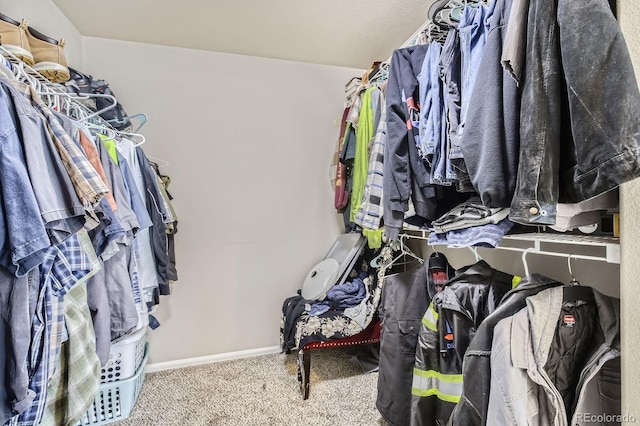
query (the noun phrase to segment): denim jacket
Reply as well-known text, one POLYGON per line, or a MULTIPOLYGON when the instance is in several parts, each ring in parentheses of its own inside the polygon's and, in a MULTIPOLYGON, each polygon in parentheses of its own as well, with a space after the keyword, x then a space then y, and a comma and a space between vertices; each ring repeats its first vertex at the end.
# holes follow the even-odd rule
POLYGON ((511 205, 510 220, 526 224, 551 225, 555 223, 557 202, 574 203, 596 196, 640 175, 640 95, 629 53, 619 26, 606 0, 561 1, 530 0, 525 59, 525 68, 523 73, 520 132, 521 142, 519 166, 515 192, 511 205), (584 16, 589 16, 589 24, 585 25, 584 16))
POLYGON ((534 424, 559 426, 595 424, 620 424, 615 418, 621 418, 620 387, 620 321, 619 300, 601 294, 594 290, 595 304, 592 315, 581 315, 575 310, 576 315, 563 315, 563 287, 554 287, 527 298, 527 307, 512 316, 501 320, 495 327, 491 359, 492 374, 487 417, 488 424, 517 426, 534 424), (563 336, 574 326, 579 333, 584 325, 592 331, 591 335, 571 336, 571 342, 582 346, 583 351, 574 347, 558 348, 564 343, 563 336), (569 362, 576 362, 568 368, 576 383, 568 396, 562 389, 572 382, 572 378, 563 374, 563 369, 569 362), (574 410, 570 420, 565 406, 574 410), (584 364, 581 369, 578 358, 584 355, 584 364), (597 420, 607 418, 614 419, 612 423, 597 420), (569 353, 558 359, 564 349, 569 353))

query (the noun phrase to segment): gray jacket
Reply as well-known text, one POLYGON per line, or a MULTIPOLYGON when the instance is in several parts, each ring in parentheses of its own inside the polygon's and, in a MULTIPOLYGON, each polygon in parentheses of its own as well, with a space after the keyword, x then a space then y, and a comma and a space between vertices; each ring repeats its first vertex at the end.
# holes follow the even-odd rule
POLYGON ((620 393, 620 323, 619 300, 601 294, 594 290, 595 305, 575 305, 569 308, 563 302, 563 287, 554 287, 527 298, 527 306, 511 317, 501 320, 495 328, 491 360, 492 376, 486 424, 497 425, 552 425, 556 426, 596 424, 619 424, 621 416, 620 393), (566 407, 574 408, 570 423, 566 407), (573 378, 566 375, 563 368, 570 364, 568 369, 573 378), (562 386, 575 380, 576 386, 562 386), (589 330, 590 334, 582 333, 584 327, 589 330))

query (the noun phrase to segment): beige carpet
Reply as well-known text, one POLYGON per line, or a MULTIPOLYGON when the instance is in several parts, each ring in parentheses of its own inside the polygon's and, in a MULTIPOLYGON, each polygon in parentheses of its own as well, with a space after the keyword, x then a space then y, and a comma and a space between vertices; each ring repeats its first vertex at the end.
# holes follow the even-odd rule
POLYGON ((385 424, 375 407, 377 378, 377 373, 364 374, 349 362, 347 353, 339 348, 313 350, 311 356, 310 398, 304 402, 298 385, 296 355, 277 354, 147 374, 137 403, 130 417, 117 426, 192 426, 210 425, 231 426, 241 425, 344 426, 377 426, 385 424))

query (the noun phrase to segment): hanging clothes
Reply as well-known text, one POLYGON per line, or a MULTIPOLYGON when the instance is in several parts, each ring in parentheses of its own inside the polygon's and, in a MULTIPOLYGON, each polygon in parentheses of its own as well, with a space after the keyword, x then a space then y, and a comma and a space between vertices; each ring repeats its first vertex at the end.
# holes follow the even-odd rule
POLYGON ((165 209, 162 196, 157 184, 156 177, 151 167, 147 158, 141 148, 137 147, 136 154, 141 167, 144 184, 145 201, 147 207, 147 211, 153 222, 153 226, 150 230, 150 239, 153 252, 153 261, 156 266, 153 270, 156 275, 158 287, 145 295, 145 300, 152 300, 154 304, 159 304, 159 295, 169 295, 171 291, 168 278, 169 258, 168 253, 167 242, 166 225, 169 215, 168 211, 165 209))
MULTIPOLYGON (((0 359, 0 423, 6 426, 57 425, 77 423, 94 400, 100 380, 100 365, 107 362, 112 339, 144 326, 150 322, 137 280, 137 235, 140 230, 155 225, 159 234, 175 233, 176 219, 168 201, 159 190, 153 192, 165 221, 153 224, 125 158, 118 158, 117 143, 96 138, 83 126, 49 107, 31 86, 19 81, 0 78, 0 119, 3 129, 0 157, 0 188, 3 247, 0 251, 0 338, 8 346, 0 359)), ((147 163, 148 182, 158 188, 160 179, 147 163)), ((177 279, 174 259, 171 277, 177 279)), ((164 249, 168 258, 170 249, 165 243, 164 249)), ((136 158, 140 155, 135 147, 136 158)))
POLYGON ((492 345, 495 327, 500 320, 512 316, 526 306, 527 298, 549 288, 562 286, 562 283, 538 274, 533 274, 523 278, 517 286, 506 294, 497 309, 480 324, 464 356, 462 373, 464 378, 462 394, 452 413, 451 420, 452 424, 459 425, 478 426, 487 424, 487 409, 489 402, 490 387, 492 371, 491 362, 492 345))
POLYGON ((165 220, 167 238, 168 258, 168 279, 170 284, 178 280, 175 251, 175 236, 178 231, 178 217, 172 203, 173 198, 168 189, 172 179, 168 176, 161 173, 157 163, 149 162, 157 178, 158 187, 161 193, 167 216, 165 220))
POLYGON ((545 424, 569 425, 589 423, 588 417, 621 419, 620 356, 620 309, 619 300, 593 290, 595 303, 563 303, 563 287, 554 287, 527 298, 527 306, 514 315, 503 319, 495 326, 491 357, 491 384, 487 416, 491 423, 516 425, 545 424))
POLYGON ((366 230, 377 230, 381 228, 383 217, 383 209, 382 205, 383 193, 384 157, 384 152, 386 140, 386 109, 383 105, 381 109, 381 114, 375 137, 371 147, 369 158, 368 170, 363 193, 362 202, 353 221, 366 230))
POLYGON ((448 282, 441 292, 435 295, 423 317, 416 350, 415 366, 413 374, 411 424, 420 425, 443 425, 447 423, 455 406, 459 401, 462 393, 463 380, 462 369, 463 357, 476 331, 484 319, 497 308, 503 296, 519 281, 518 277, 493 269, 484 260, 475 264, 458 270, 455 277, 448 282))
MULTIPOLYGON (((48 385, 47 398, 43 415, 40 425, 47 426, 73 425, 78 419, 82 417, 93 402, 100 383, 101 364, 95 349, 96 340, 91 323, 91 315, 87 302, 87 289, 85 285, 75 284, 64 297, 64 326, 66 330, 61 346, 59 359, 48 385)), ((81 245, 86 251, 93 266, 92 271, 89 275, 94 274, 101 268, 96 253, 91 251, 91 242, 85 229, 78 234, 81 245)))
POLYGON ((358 211, 362 203, 362 198, 367 175, 369 159, 369 143, 373 137, 376 129, 374 127, 374 110, 372 93, 377 91, 379 97, 379 89, 376 87, 368 87, 362 94, 362 105, 356 129, 356 146, 353 170, 353 179, 350 212, 350 221, 354 221, 358 211))
POLYGON ((521 120, 520 132, 521 142, 517 183, 511 207, 510 220, 525 224, 554 225, 556 215, 556 203, 561 202, 575 203, 593 197, 640 176, 640 94, 629 53, 619 26, 607 2, 592 0, 577 2, 565 1, 550 3, 538 0, 530 0, 525 62, 522 81, 521 120), (590 25, 584 25, 584 16, 589 16, 590 25))
POLYGON ((469 90, 469 102, 465 118, 465 124, 460 145, 470 179, 483 204, 492 207, 509 207, 513 198, 520 159, 520 111, 521 95, 516 83, 502 67, 500 60, 512 0, 494 0, 486 12, 486 39, 473 86, 466 86, 469 90))
POLYGON ((385 277, 382 292, 379 310, 382 326, 381 330, 379 366, 376 407, 386 421, 393 426, 409 425, 411 416, 411 391, 416 349, 421 320, 432 298, 443 285, 456 273, 444 255, 432 255, 427 262, 415 269, 385 277))

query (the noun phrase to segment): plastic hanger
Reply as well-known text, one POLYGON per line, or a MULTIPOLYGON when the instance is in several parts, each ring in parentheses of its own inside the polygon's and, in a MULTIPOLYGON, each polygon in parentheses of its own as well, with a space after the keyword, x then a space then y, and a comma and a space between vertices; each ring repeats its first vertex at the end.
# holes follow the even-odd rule
MULTIPOLYGON (((130 121, 128 122, 132 122, 137 119, 140 121, 140 122, 136 128, 131 131, 134 133, 138 133, 141 128, 145 125, 148 119, 147 115, 144 113, 139 113, 137 114, 131 115, 126 118, 130 121)), ((107 122, 113 125, 114 124, 125 124, 127 120, 123 120, 113 119, 112 120, 108 120, 107 122)))
POLYGON ((123 136, 127 136, 132 139, 132 143, 133 141, 135 146, 139 146, 145 143, 146 139, 143 135, 138 133, 128 132, 118 130, 114 130, 117 136, 118 135, 123 136), (138 140, 133 140, 134 138, 138 140))
POLYGON ((435 17, 436 22, 447 27, 454 27, 458 25, 459 21, 454 20, 452 17, 452 13, 453 9, 447 8, 439 10, 435 17))
MULTIPOLYGON (((147 158, 152 162, 156 164, 160 167, 166 167, 170 165, 171 164, 167 161, 153 156, 147 155, 147 158)), ((377 268, 378 267, 373 265, 373 259, 371 262, 371 266, 375 268, 377 268)))
POLYGON ((104 126, 99 125, 90 122, 84 123, 83 124, 90 129, 95 130, 98 132, 103 134, 109 138, 115 140, 117 136, 115 130, 104 126))
POLYGON ((571 281, 570 281, 569 285, 574 286, 579 286, 580 284, 578 280, 575 277, 572 270, 571 260, 572 258, 572 254, 569 254, 568 258, 567 259, 568 270, 571 277, 571 281))
POLYGON ((374 268, 385 268, 390 266, 392 257, 393 251, 389 245, 385 245, 381 250, 379 254, 373 258, 370 262, 370 266, 374 268))
POLYGON ((447 35, 447 29, 439 25, 434 22, 430 22, 425 31, 427 35, 429 42, 437 41, 438 42, 445 42, 447 35))
POLYGON ((10 61, 3 57, 0 61, 0 74, 5 77, 9 79, 14 80, 16 79, 16 76, 10 61))
POLYGON ((575 277, 573 273, 571 263, 572 255, 570 254, 567 259, 569 273, 571 277, 571 280, 568 285, 563 287, 563 302, 591 301, 594 300, 594 295, 592 289, 588 287, 581 286, 579 282, 575 277))

